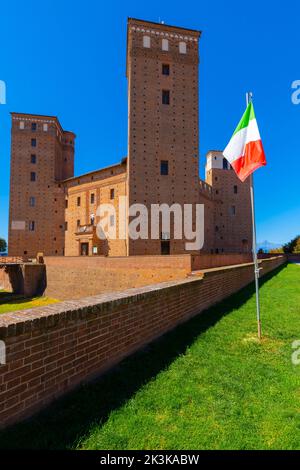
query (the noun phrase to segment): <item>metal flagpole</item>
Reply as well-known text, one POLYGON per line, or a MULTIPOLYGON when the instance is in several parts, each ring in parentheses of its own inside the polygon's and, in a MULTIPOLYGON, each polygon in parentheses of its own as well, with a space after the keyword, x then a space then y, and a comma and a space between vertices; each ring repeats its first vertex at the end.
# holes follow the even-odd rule
MULTIPOLYGON (((256 229, 255 214, 254 195, 254 191, 253 174, 249 177, 251 178, 250 183, 251 204, 252 216, 252 222, 253 244, 252 248, 253 254, 253 258, 255 274, 256 299, 257 316, 258 332, 258 337, 260 341, 262 338, 262 328, 260 308, 259 284, 259 279, 260 271, 258 262, 257 251, 256 229)), ((247 107, 251 101, 253 97, 252 93, 247 93, 246 97, 247 107)))

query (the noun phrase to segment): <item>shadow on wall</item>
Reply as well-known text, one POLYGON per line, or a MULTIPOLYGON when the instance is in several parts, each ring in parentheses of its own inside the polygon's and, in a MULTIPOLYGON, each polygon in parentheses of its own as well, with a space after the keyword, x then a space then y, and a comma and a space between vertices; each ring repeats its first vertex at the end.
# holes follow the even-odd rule
POLYGON ((3 289, 18 295, 24 295, 25 297, 42 296, 46 290, 47 284, 46 267, 41 264, 31 264, 20 264, 8 265, 1 267, 1 281, 0 283, 3 287, 3 289))
MULTIPOLYGON (((0 448, 5 449, 13 448, 38 449, 69 449, 75 447, 79 438, 85 436, 93 424, 104 425, 112 411, 122 406, 144 385, 153 379, 160 371, 164 370, 180 355, 185 353, 187 349, 193 344, 197 337, 216 324, 224 317, 230 314, 234 310, 240 307, 252 297, 256 290, 253 283, 216 306, 211 308, 153 342, 141 351, 125 359, 116 367, 96 381, 81 387, 57 402, 31 420, 14 426, 0 433, 0 448)), ((261 286, 286 267, 282 266, 267 275, 260 281, 261 286)))

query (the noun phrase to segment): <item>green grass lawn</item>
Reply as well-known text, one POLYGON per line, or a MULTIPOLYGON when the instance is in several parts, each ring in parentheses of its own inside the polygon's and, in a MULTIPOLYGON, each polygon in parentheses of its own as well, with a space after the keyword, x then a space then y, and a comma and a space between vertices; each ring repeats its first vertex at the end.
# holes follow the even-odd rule
POLYGON ((43 306, 51 304, 58 302, 58 300, 53 299, 46 297, 39 297, 27 299, 22 296, 9 293, 4 291, 0 291, 0 314, 12 312, 19 310, 29 309, 31 308, 43 306))
POLYGON ((173 450, 190 449, 300 449, 300 367, 293 366, 291 360, 293 341, 300 339, 300 266, 289 265, 274 275, 264 279, 261 291, 262 312, 264 339, 260 344, 256 338, 256 318, 253 286, 247 288, 216 307, 193 319, 152 344, 143 351, 125 360, 116 368, 95 383, 83 387, 55 404, 29 422, 18 425, 0 434, 0 447, 106 449, 128 450, 133 449, 173 450))

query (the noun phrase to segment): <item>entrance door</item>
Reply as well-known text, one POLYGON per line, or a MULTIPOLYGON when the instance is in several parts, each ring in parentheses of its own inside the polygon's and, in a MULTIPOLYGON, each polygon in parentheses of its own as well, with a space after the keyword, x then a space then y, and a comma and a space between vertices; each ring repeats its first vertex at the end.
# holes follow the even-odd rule
POLYGON ((89 244, 87 243, 81 243, 81 252, 80 250, 81 256, 88 256, 89 254, 89 244))
POLYGON ((170 241, 161 241, 161 255, 170 255, 170 241))

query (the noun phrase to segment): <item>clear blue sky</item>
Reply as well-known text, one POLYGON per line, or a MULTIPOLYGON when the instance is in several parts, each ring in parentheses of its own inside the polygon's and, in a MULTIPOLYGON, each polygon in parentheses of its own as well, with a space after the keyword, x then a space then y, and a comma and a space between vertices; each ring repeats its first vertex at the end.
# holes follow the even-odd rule
POLYGON ((27 0, 2 3, 0 34, 0 80, 5 80, 7 87, 7 105, 0 105, 0 146, 1 168, 0 205, 0 236, 7 237, 10 143, 10 111, 57 115, 64 128, 77 132, 75 172, 78 174, 117 162, 127 153, 127 85, 125 76, 126 22, 128 16, 155 21, 162 20, 170 24, 203 30, 200 47, 200 140, 202 175, 207 149, 224 149, 245 107, 245 92, 251 89, 254 93, 256 112, 269 164, 266 168, 258 170, 255 177, 258 232, 259 241, 266 239, 272 242, 285 242, 300 232, 300 215, 299 192, 300 107, 291 103, 291 83, 300 78, 298 46, 300 42, 300 2, 292 2, 252 0, 251 3, 231 0, 191 0, 187 2, 172 0, 144 2, 136 1, 103 1, 53 0, 47 2, 27 0))

